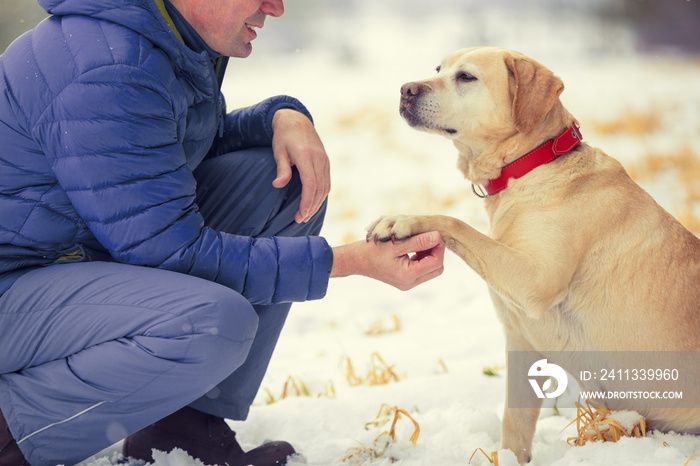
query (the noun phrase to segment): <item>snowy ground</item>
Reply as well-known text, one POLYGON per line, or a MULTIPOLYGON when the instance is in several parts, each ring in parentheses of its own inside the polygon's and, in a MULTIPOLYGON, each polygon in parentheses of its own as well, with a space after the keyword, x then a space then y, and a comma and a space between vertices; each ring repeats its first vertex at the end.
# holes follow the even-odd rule
MULTIPOLYGON (((397 441, 381 458, 360 463, 366 465, 400 464, 404 466, 465 465, 477 447, 489 454, 500 449, 500 421, 505 397, 503 333, 481 279, 451 253, 442 277, 409 292, 400 292, 362 277, 333 280, 325 300, 295 305, 248 421, 231 423, 244 447, 251 448, 270 438, 290 441, 304 457, 293 460, 290 465, 339 466, 350 448, 373 445, 375 438, 389 426, 365 428, 384 404, 408 410, 421 427, 416 447, 408 441, 414 426, 406 417, 397 423, 397 441), (400 377, 400 381, 378 386, 349 386, 345 358, 350 358, 357 375, 365 376, 375 351, 400 377), (289 377, 306 386, 311 396, 291 396, 278 400, 289 377), (400 321, 400 331, 372 337, 364 334, 377 320, 385 329, 394 326, 393 315, 400 321), (483 367, 495 368, 496 376, 483 375, 483 367), (278 402, 267 405, 268 391, 278 402)), ((488 227, 482 205, 455 168, 456 152, 448 141, 409 129, 397 114, 400 84, 431 75, 443 54, 472 43, 457 43, 449 38, 461 31, 458 22, 449 18, 435 19, 423 30, 407 30, 387 16, 381 21, 365 21, 357 31, 359 59, 349 63, 322 46, 272 58, 260 57, 231 62, 225 89, 230 107, 246 105, 272 94, 285 93, 299 97, 312 111, 333 164, 333 186, 324 235, 333 246, 364 237, 364 227, 379 215, 394 213, 442 213, 459 217, 485 233, 488 227)), ((529 53, 559 74, 567 85, 561 100, 579 120, 585 140, 628 164, 648 154, 672 154, 685 148, 700 157, 700 63, 699 59, 636 56, 629 49, 599 57, 595 51, 581 46, 581 25, 570 48, 562 46, 563 37, 552 37, 550 47, 509 34, 500 45, 529 53), (623 129, 612 135, 596 128, 637 115, 658 115, 659 125, 639 135, 623 129)), ((565 440, 575 435, 574 427, 566 428, 576 414, 570 408, 555 416, 552 409, 544 409, 537 425, 532 466, 636 465, 681 465, 700 449, 700 437, 671 434, 653 434, 648 438, 572 447, 565 440)), ((682 193, 662 175, 646 186, 668 210, 674 213, 682 193)), ((117 445, 82 465, 105 466, 116 462, 117 445)), ((199 464, 183 455, 161 455, 156 464, 187 466, 199 464)), ((516 465, 513 453, 499 450, 500 466, 516 465)), ((477 452, 471 464, 488 464, 483 454, 477 452)))

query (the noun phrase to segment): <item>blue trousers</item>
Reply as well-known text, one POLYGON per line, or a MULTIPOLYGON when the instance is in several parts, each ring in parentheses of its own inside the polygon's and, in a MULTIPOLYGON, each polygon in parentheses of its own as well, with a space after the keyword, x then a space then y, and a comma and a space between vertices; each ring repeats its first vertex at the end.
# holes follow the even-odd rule
MULTIPOLYGON (((89 262, 53 265, 24 274, 0 299, 0 407, 22 452, 32 465, 74 464, 188 404, 201 411, 236 420, 245 419, 263 377, 291 305, 253 306, 235 291, 209 281, 169 271, 107 262, 89 262)), ((194 171, 198 184, 197 203, 209 227, 236 234, 252 236, 318 236, 325 213, 325 207, 307 224, 295 224, 293 215, 299 208, 301 186, 297 172, 286 188, 276 189, 270 185, 277 171, 270 149, 254 149, 224 155, 204 162, 194 171)))

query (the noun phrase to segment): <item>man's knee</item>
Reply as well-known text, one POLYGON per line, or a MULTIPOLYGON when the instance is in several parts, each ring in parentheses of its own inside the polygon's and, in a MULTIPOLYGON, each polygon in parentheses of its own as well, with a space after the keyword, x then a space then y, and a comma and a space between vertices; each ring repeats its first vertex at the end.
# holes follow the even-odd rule
POLYGON ((253 339, 257 330, 258 322, 258 317, 252 305, 239 293, 219 285, 211 284, 213 289, 201 294, 202 299, 199 304, 190 311, 189 316, 193 327, 190 331, 200 334, 207 334, 238 342, 245 342, 253 339))
POLYGON ((202 366, 205 373, 218 373, 220 378, 224 378, 245 362, 257 331, 258 323, 258 316, 252 305, 238 293, 222 286, 213 284, 200 291, 198 303, 183 313, 184 319, 180 323, 183 338, 188 340, 188 360, 202 366))

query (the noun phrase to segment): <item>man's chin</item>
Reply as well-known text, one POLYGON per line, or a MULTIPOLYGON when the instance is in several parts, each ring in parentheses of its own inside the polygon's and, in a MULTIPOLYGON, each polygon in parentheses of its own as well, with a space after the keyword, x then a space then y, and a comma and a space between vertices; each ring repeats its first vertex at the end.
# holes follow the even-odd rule
POLYGON ((246 58, 250 56, 252 52, 253 48, 251 43, 247 43, 240 45, 232 46, 226 53, 222 53, 222 55, 234 58, 246 58))

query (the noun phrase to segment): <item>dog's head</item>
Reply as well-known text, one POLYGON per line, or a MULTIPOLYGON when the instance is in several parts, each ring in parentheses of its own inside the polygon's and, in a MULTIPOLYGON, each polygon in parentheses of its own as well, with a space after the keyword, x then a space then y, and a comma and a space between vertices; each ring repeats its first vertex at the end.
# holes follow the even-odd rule
POLYGON ((517 52, 491 47, 460 50, 445 57, 437 70, 437 75, 429 79, 405 84, 401 89, 400 113, 413 128, 444 135, 453 140, 464 160, 460 160, 460 167, 473 181, 480 176, 474 172, 474 163, 484 155, 500 154, 497 158, 489 157, 488 163, 482 163, 483 178, 495 173, 511 157, 515 158, 530 149, 527 145, 540 143, 572 119, 560 104, 559 97, 564 88, 563 82, 548 69, 534 60, 517 52))

